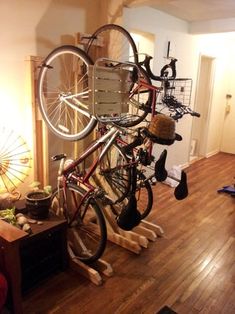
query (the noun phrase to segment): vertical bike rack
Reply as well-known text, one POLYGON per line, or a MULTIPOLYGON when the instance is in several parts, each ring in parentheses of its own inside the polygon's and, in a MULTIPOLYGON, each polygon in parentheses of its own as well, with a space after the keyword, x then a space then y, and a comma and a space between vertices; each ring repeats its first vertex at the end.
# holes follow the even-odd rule
MULTIPOLYGON (((120 114, 128 112, 128 103, 130 86, 132 82, 130 75, 130 69, 137 66, 131 63, 118 63, 114 61, 106 59, 98 59, 94 66, 89 66, 89 109, 91 113, 97 117, 100 122, 111 122, 115 119, 117 119, 120 114)), ((108 240, 136 254, 140 254, 142 249, 148 247, 149 241, 155 241, 157 237, 163 235, 163 229, 159 226, 145 220, 142 220, 140 224, 131 231, 125 231, 118 227, 115 216, 112 211, 109 205, 105 205, 98 200, 98 202, 103 211, 106 222, 108 235, 108 240)), ((101 274, 108 276, 112 276, 113 270, 110 264, 101 259, 92 264, 87 265, 79 261, 69 250, 71 259, 70 263, 71 268, 83 275, 97 285, 102 285, 102 279, 101 274)), ((105 182, 100 175, 91 180, 94 185, 104 186, 105 182)), ((116 203, 116 207, 121 206, 116 203)))

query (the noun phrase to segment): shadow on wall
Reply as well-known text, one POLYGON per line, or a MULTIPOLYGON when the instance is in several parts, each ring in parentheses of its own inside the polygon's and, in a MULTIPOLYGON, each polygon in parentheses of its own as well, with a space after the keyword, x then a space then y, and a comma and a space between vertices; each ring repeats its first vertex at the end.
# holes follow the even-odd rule
MULTIPOLYGON (((100 26, 107 23, 117 23, 121 24, 121 20, 123 8, 123 0, 63 0, 45 0, 47 4, 35 30, 36 50, 38 56, 43 58, 49 54, 53 49, 59 46, 69 44, 74 45, 76 41, 76 34, 80 32, 82 33, 91 34, 100 26)), ((46 137, 42 139, 47 148, 47 161, 44 166, 48 165, 49 173, 48 183, 55 187, 58 163, 52 163, 50 157, 59 153, 66 153, 67 156, 74 157, 75 151, 82 151, 86 145, 90 142, 92 135, 84 141, 80 141, 79 143, 64 141, 57 137, 48 130, 46 137), (75 146, 80 147, 78 150, 75 146)))
POLYGON ((74 35, 78 32, 82 32, 91 34, 100 26, 107 23, 113 23, 122 24, 123 8, 131 3, 133 0, 78 0, 47 0, 48 4, 41 18, 36 27, 35 34, 36 32, 36 39, 37 51, 39 56, 46 56, 54 47, 64 44, 72 44, 74 41, 74 35))

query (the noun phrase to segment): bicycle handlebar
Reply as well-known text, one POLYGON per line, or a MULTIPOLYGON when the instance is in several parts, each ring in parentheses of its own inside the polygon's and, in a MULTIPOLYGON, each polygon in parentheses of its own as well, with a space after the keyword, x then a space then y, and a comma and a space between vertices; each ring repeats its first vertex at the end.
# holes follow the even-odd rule
POLYGON ((176 65, 177 59, 173 58, 172 58, 170 63, 166 65, 161 69, 160 76, 163 77, 167 77, 168 75, 167 69, 171 69, 172 73, 172 76, 169 78, 174 79, 176 78, 176 65))
POLYGON ((183 115, 188 114, 195 117, 200 117, 200 113, 194 111, 189 107, 184 105, 180 102, 173 96, 165 96, 162 100, 163 103, 168 107, 170 111, 174 112, 174 113, 171 117, 175 120, 177 120, 183 117, 183 115))
POLYGON ((145 59, 141 62, 139 62, 139 65, 145 67, 146 71, 150 78, 156 81, 173 80, 176 78, 176 65, 177 59, 173 58, 171 60, 169 64, 164 65, 160 72, 160 76, 156 76, 152 71, 150 67, 150 61, 153 57, 146 54, 145 57, 145 59), (168 69, 170 69, 172 73, 172 75, 170 76, 168 76, 168 69))
POLYGON ((181 118, 186 114, 190 114, 192 116, 196 117, 200 117, 200 114, 194 111, 190 108, 186 106, 182 105, 181 106, 175 109, 175 114, 171 117, 175 120, 177 120, 181 118))

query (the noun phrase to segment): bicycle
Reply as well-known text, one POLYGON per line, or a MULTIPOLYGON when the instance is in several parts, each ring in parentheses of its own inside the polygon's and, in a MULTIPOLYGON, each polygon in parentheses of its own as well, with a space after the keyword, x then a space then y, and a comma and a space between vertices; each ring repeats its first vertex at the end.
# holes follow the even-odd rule
MULTIPOLYGON (((141 95, 145 95, 145 101, 140 102, 142 105, 140 109, 144 112, 141 116, 139 122, 144 121, 151 124, 151 120, 156 114, 165 113, 177 121, 182 118, 185 114, 190 114, 191 116, 200 117, 200 114, 194 111, 189 107, 190 103, 192 83, 192 79, 176 78, 176 65, 177 59, 171 58, 169 63, 162 67, 159 77, 153 73, 150 66, 150 61, 152 57, 145 54, 144 60, 140 62, 137 48, 133 39, 127 30, 118 25, 112 24, 106 24, 97 29, 93 34, 87 44, 86 51, 93 61, 95 61, 102 56, 108 58, 122 62, 126 60, 134 62, 137 66, 141 74, 141 78, 135 91, 141 91, 141 95), (160 82, 160 86, 152 85, 151 80, 160 82), (103 44, 98 46, 94 44, 97 39, 103 44), (150 113, 150 121, 145 121, 150 113)), ((152 154, 152 145, 149 145, 149 151, 136 152, 142 154, 141 159, 145 165, 149 165, 153 159, 152 154)), ((167 140, 160 138, 156 139, 155 135, 152 140, 160 144, 171 145, 175 140, 180 139, 179 135, 176 139, 167 140)), ((123 145, 127 145, 127 150, 131 148, 128 142, 118 141, 123 145)), ((133 143, 142 142, 139 134, 133 143)), ((159 181, 166 177, 166 175, 162 176, 157 175, 159 181)), ((135 125, 129 122, 130 127, 135 125)), ((148 133, 148 138, 151 138, 151 134, 148 133)), ((182 180, 184 182, 184 172, 182 180)), ((132 143, 133 148, 135 147, 132 143)))
MULTIPOLYGON (((158 159, 157 162, 152 154, 152 144, 153 142, 164 145, 171 145, 177 140, 179 141, 183 139, 179 134, 175 134, 174 138, 169 139, 157 137, 149 132, 149 130, 145 127, 140 127, 132 133, 129 132, 129 136, 134 140, 128 144, 128 140, 120 136, 116 138, 117 145, 122 149, 122 152, 126 154, 127 158, 131 159, 134 156, 136 167, 137 165, 138 172, 143 174, 143 182, 151 186, 152 184, 154 185, 156 181, 161 182, 165 181, 168 177, 179 183, 174 190, 174 194, 177 200, 181 200, 187 197, 188 194, 187 179, 186 173, 182 170, 180 179, 169 175, 165 167, 167 155, 167 151, 165 148, 158 159), (147 176, 144 175, 146 168, 150 169, 151 173, 147 176)), ((150 213, 151 209, 150 207, 146 207, 142 214, 142 219, 146 217, 150 213)))
MULTIPOLYGON (((77 140, 82 139, 93 131, 99 120, 99 116, 92 114, 90 108, 90 83, 93 72, 92 68, 93 62, 88 54, 90 49, 86 52, 79 48, 70 45, 66 45, 54 49, 45 59, 41 64, 38 79, 37 90, 39 106, 42 116, 51 131, 56 135, 65 140, 77 140)), ((149 74, 138 61, 138 56, 135 44, 128 32, 119 26, 111 25, 110 27, 118 28, 118 32, 124 32, 127 37, 127 42, 131 44, 134 57, 130 78, 132 80, 129 91, 128 109, 123 113, 114 114, 113 122, 124 127, 131 127, 137 125, 147 117, 149 113, 155 114, 155 109, 157 97, 163 89, 162 87, 152 86, 149 74)), ((108 52, 108 58, 115 61, 117 66, 121 65, 120 56, 112 58, 108 52)), ((114 62, 106 62, 103 66, 112 70, 114 62)), ((148 63, 150 59, 146 58, 144 65, 148 70, 148 63)), ((88 47, 92 47, 93 36, 89 42, 88 47)), ((162 81, 169 82, 169 79, 161 78, 162 81)), ((164 107, 170 102, 166 101, 164 107)), ((172 87, 167 90, 175 90, 172 87)), ((128 61, 129 66, 132 63, 128 61)))
POLYGON ((171 57, 169 64, 167 64, 161 69, 159 77, 153 73, 150 66, 150 61, 152 57, 145 54, 145 57, 143 61, 139 61, 139 54, 135 43, 129 32, 119 25, 113 24, 106 24, 97 29, 90 38, 86 47, 86 52, 94 62, 101 57, 103 57, 111 59, 121 63, 126 61, 135 63, 137 66, 140 73, 140 83, 136 90, 140 90, 145 96, 145 100, 142 100, 140 108, 143 112, 137 124, 131 121, 127 125, 132 126, 136 125, 146 118, 147 114, 150 113, 153 115, 159 113, 156 109, 156 103, 159 95, 162 95, 162 99, 159 99, 157 105, 161 104, 163 109, 173 110, 172 106, 174 105, 174 108, 181 102, 180 108, 177 116, 174 116, 175 119, 182 117, 181 113, 199 117, 200 115, 189 108, 191 95, 192 80, 187 78, 176 78, 176 65, 177 59, 171 57), (187 98, 180 99, 174 96, 174 92, 180 91, 177 96, 185 96, 186 88, 188 93, 187 98), (160 82, 160 86, 153 86, 151 80, 160 82), (98 46, 95 43, 98 38, 102 44, 98 46), (177 83, 182 84, 177 87, 177 83))
POLYGON ((123 203, 119 211, 115 210, 115 205, 119 205, 127 197, 131 195, 133 202, 134 195, 144 189, 147 195, 146 198, 147 204, 142 205, 143 211, 151 209, 153 200, 151 187, 142 173, 138 172, 136 168, 136 164, 134 160, 128 160, 121 150, 115 143, 116 138, 124 131, 113 124, 104 135, 97 139, 75 160, 66 160, 66 154, 55 155, 52 159, 60 162, 58 173, 58 182, 57 187, 52 196, 52 212, 57 215, 63 215, 68 223, 68 242, 69 248, 73 255, 86 263, 92 262, 100 258, 104 251, 107 238, 107 233, 105 221, 103 213, 97 201, 101 201, 106 205, 110 205, 113 212, 117 217, 117 221, 119 226, 126 230, 130 230, 140 222, 143 218, 141 214, 141 208, 134 208, 130 201, 123 203), (112 190, 112 197, 109 196, 103 188, 92 183, 92 177, 96 171, 101 174, 107 181, 109 194, 112 190), (86 168, 86 161, 94 152, 99 153, 87 170, 86 168), (132 213, 131 222, 127 216, 119 218, 120 215, 129 206, 128 212, 132 213), (113 159, 116 155, 116 160, 113 159))
MULTIPOLYGON (((66 45, 54 49, 45 59, 41 64, 38 76, 37 92, 39 107, 43 118, 51 131, 57 136, 63 139, 72 141, 82 139, 92 132, 97 124, 100 116, 92 114, 91 101, 91 88, 94 72, 93 62, 89 56, 80 48, 70 45, 66 45)), ((129 78, 129 90, 127 91, 130 95, 128 102, 128 110, 123 114, 117 113, 113 115, 111 121, 115 123, 126 127, 136 125, 146 117, 147 112, 142 110, 143 102, 141 100, 142 94, 136 90, 138 79, 141 75, 141 73, 134 63, 128 63, 128 68, 125 72, 130 72, 129 78), (130 107, 132 113, 128 113, 130 107), (131 92, 135 89, 135 93, 131 92), (135 77, 132 74, 134 71, 135 77)), ((117 70, 106 67, 106 72, 117 70)), ((122 66, 121 63, 118 67, 122 66)), ((99 68, 95 66, 95 69, 99 68)))

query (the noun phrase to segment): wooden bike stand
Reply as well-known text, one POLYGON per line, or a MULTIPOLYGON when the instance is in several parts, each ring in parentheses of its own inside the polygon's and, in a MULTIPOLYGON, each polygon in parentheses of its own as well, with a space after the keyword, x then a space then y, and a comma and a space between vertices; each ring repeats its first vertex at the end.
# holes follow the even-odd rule
POLYGON ((150 241, 155 241, 158 236, 163 236, 163 229, 159 226, 144 220, 138 226, 134 228, 130 231, 126 231, 119 228, 115 220, 115 217, 110 208, 107 205, 103 210, 104 215, 106 219, 107 226, 108 232, 108 240, 128 250, 137 254, 140 254, 142 248, 147 248, 150 241))
MULTIPOLYGON (((105 206, 99 201, 99 205, 102 210, 106 220, 107 229, 108 233, 108 240, 128 250, 137 254, 140 254, 142 248, 147 248, 150 241, 156 241, 157 237, 163 235, 163 229, 159 226, 149 222, 145 220, 142 220, 141 223, 130 231, 125 231, 118 227, 115 216, 112 211, 111 206, 107 205, 105 206)), ((105 180, 100 176, 96 175, 93 179, 95 184, 98 184, 98 186, 102 186, 107 188, 105 180)), ((120 204, 114 205, 116 211, 119 212, 121 211, 120 204)), ((112 196, 116 198, 114 191, 110 191, 110 196, 112 199, 112 196)))
POLYGON ((89 265, 85 264, 79 260, 74 256, 73 259, 70 255, 70 262, 69 264, 71 269, 72 269, 86 278, 96 285, 98 286, 102 285, 103 281, 101 274, 106 275, 104 276, 111 277, 113 274, 113 270, 110 264, 103 260, 104 259, 99 259, 99 260, 89 265))
POLYGON ((93 283, 98 286, 102 284, 103 283, 103 279, 101 275, 102 274, 110 278, 113 274, 113 270, 110 264, 106 262, 106 261, 102 259, 98 259, 98 260, 94 262, 89 264, 89 265, 84 263, 77 258, 73 252, 70 246, 70 244, 68 241, 68 246, 69 264, 70 268, 85 277, 93 283))
MULTIPOLYGON (((115 244, 136 254, 140 254, 143 247, 147 249, 150 241, 155 241, 158 237, 163 235, 163 231, 161 227, 145 220, 142 220, 141 223, 130 231, 125 231, 118 227, 115 216, 112 211, 110 205, 104 205, 101 201, 97 200, 99 205, 103 212, 106 221, 107 231, 107 236, 109 241, 115 244)), ((102 275, 109 277, 113 276, 113 271, 112 267, 109 263, 102 259, 100 259, 94 263, 87 265, 82 262, 76 258, 68 244, 68 250, 70 258, 70 267, 77 272, 88 279, 97 286, 102 285, 103 282, 102 275)), ((105 183, 99 181, 100 186, 105 183)), ((119 212, 121 208, 116 208, 117 212, 119 212)), ((115 207, 121 206, 117 204, 115 207)), ((96 182, 97 185, 97 179, 96 182)))

